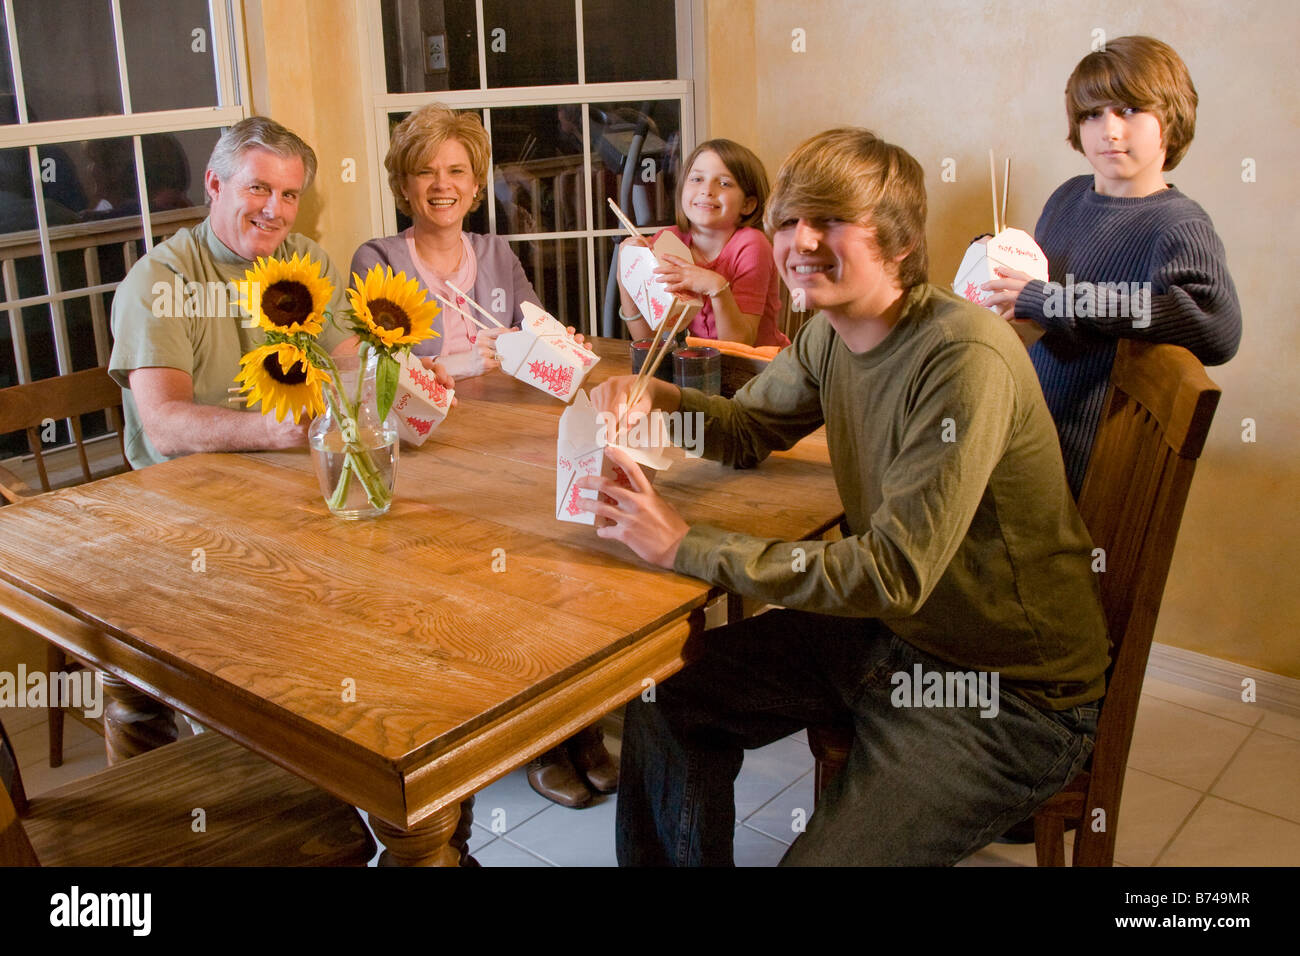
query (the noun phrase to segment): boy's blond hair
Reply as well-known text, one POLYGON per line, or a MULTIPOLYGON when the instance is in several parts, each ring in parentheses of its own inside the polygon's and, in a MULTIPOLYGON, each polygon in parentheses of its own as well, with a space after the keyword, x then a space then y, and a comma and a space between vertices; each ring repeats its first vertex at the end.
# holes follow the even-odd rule
POLYGON ((842 127, 817 134, 797 147, 780 167, 764 219, 769 233, 774 233, 781 223, 793 218, 836 219, 873 226, 878 253, 887 264, 902 256, 897 277, 904 290, 928 280, 928 257, 925 228, 927 206, 923 170, 917 161, 902 148, 884 141, 865 128, 842 127))
POLYGON ((1079 62, 1067 82, 1066 106, 1069 122, 1068 141, 1076 151, 1083 152, 1079 130, 1081 122, 1097 109, 1109 106, 1128 106, 1141 108, 1158 116, 1166 155, 1163 170, 1174 169, 1184 156, 1194 136, 1198 96, 1184 62, 1172 48, 1163 42, 1148 36, 1125 36, 1109 41, 1103 49, 1090 53, 1079 62))
POLYGON ((410 216, 412 211, 404 191, 406 177, 417 172, 448 138, 460 142, 469 156, 471 169, 478 186, 470 211, 478 210, 485 192, 491 151, 489 138, 479 116, 471 111, 455 111, 440 103, 432 103, 412 112, 396 126, 392 133, 389 149, 384 161, 396 206, 404 214, 410 216))

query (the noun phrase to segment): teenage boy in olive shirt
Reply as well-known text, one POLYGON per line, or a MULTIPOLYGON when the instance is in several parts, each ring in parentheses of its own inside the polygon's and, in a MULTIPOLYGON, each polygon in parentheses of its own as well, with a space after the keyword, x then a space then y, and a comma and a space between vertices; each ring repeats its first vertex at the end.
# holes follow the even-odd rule
MULTIPOLYGON (((799 147, 781 168, 768 214, 778 269, 794 294, 820 312, 771 366, 730 401, 656 382, 643 406, 705 415, 705 456, 746 468, 823 424, 850 532, 842 541, 779 542, 687 524, 652 489, 631 460, 610 452, 632 477, 632 490, 597 477, 583 483, 603 494, 586 505, 604 524, 596 533, 621 540, 643 559, 786 608, 701 636, 685 670, 657 688, 654 701, 629 704, 624 733, 617 838, 620 863, 634 865, 730 864, 734 826, 733 782, 747 748, 759 747, 811 724, 851 723, 856 734, 849 761, 782 862, 793 864, 950 864, 984 846, 1070 780, 1090 752, 1107 659, 1105 624, 1090 566, 1092 546, 1066 485, 1055 429, 1023 346, 998 317, 926 283, 924 175, 913 157, 864 130, 842 129, 820 134, 799 147), (978 703, 952 691, 980 686, 978 703), (923 695, 938 679, 949 691, 923 695)), ((617 412, 633 381, 624 376, 594 390, 597 407, 617 412)))

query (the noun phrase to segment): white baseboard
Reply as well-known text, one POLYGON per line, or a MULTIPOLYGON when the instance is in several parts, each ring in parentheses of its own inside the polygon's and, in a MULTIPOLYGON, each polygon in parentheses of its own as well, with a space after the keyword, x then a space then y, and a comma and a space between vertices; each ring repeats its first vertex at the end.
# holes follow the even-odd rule
POLYGON ((1153 642, 1146 672, 1150 676, 1227 699, 1241 700, 1244 678, 1252 678, 1255 683, 1256 702, 1266 708, 1300 718, 1300 680, 1168 645, 1153 642))

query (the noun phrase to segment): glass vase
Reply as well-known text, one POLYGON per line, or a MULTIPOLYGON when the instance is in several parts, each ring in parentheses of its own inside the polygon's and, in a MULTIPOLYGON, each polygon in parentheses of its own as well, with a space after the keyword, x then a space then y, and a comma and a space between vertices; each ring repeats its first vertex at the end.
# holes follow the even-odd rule
POLYGON ((314 420, 309 430, 309 445, 323 496, 330 511, 339 518, 354 519, 378 516, 387 512, 391 505, 399 455, 398 429, 391 418, 380 420, 376 399, 376 357, 371 353, 362 368, 362 357, 347 357, 334 360, 339 373, 335 381, 324 387, 326 411, 314 420))

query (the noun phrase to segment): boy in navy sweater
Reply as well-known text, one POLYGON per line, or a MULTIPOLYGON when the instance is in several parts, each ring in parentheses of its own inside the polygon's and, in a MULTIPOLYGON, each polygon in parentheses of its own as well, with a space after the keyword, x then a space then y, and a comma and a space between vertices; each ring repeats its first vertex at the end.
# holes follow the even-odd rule
POLYGON ((1119 337, 1183 345, 1205 365, 1223 364, 1236 353, 1241 333, 1240 308, 1221 242, 1203 208, 1164 180, 1163 172, 1178 165, 1193 138, 1198 98, 1184 62, 1170 46, 1147 36, 1120 37, 1082 59, 1067 82, 1066 99, 1070 144, 1088 158, 1094 173, 1070 179, 1051 195, 1037 224, 1034 237, 1048 258, 1050 281, 1045 283, 1006 268, 982 287, 996 293, 989 303, 1005 318, 1042 327, 1043 335, 1029 350, 1060 437, 1070 489, 1078 497, 1092 449, 1119 337))

